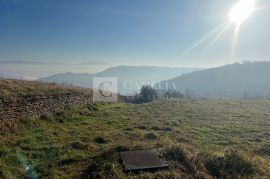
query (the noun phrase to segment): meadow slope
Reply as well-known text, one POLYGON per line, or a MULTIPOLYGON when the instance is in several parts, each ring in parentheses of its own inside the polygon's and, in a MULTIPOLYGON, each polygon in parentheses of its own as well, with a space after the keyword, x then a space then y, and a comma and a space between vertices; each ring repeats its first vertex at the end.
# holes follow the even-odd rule
POLYGON ((237 101, 194 99, 174 99, 155 101, 150 103, 137 105, 124 103, 112 104, 95 104, 77 109, 71 109, 57 113, 54 117, 42 116, 40 120, 30 119, 22 121, 22 130, 12 134, 8 133, 1 135, 0 162, 0 178, 20 178, 28 176, 42 176, 42 178, 151 178, 197 178, 236 177, 245 178, 250 177, 259 178, 270 178, 270 101, 237 101), (135 174, 125 173, 118 159, 118 151, 125 150, 138 150, 141 149, 157 149, 162 156, 170 163, 169 169, 153 173, 144 172, 135 174), (234 163, 243 167, 239 169, 233 167, 229 164, 234 163), (224 162, 224 166, 219 166, 220 161, 224 162), (218 166, 220 170, 215 170, 218 166))

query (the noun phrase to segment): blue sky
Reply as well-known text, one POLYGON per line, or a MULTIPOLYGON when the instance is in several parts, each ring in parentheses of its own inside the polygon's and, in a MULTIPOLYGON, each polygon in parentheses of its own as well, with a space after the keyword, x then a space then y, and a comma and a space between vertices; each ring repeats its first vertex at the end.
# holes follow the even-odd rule
POLYGON ((75 0, 0 0, 0 61, 15 60, 70 63, 86 61, 102 61, 114 64, 133 65, 185 66, 215 66, 245 60, 270 60, 269 46, 270 42, 270 20, 269 0, 257 0, 257 6, 265 9, 254 12, 242 25, 237 37, 237 44, 233 47, 233 41, 234 27, 229 27, 226 32, 210 46, 209 45, 217 33, 211 36, 194 48, 189 49, 205 35, 227 20, 230 10, 237 0, 75 0))

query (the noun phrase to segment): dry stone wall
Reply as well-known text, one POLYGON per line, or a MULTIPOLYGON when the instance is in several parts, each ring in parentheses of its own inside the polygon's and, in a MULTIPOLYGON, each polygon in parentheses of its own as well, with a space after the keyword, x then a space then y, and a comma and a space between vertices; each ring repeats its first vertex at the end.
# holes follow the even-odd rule
POLYGON ((33 117, 37 118, 44 114, 51 115, 64 109, 67 107, 77 107, 88 104, 88 103, 92 103, 92 96, 88 96, 83 94, 73 93, 67 93, 63 94, 40 95, 32 96, 14 97, 11 99, 0 99, 0 120, 18 119, 22 119, 26 118, 33 117))

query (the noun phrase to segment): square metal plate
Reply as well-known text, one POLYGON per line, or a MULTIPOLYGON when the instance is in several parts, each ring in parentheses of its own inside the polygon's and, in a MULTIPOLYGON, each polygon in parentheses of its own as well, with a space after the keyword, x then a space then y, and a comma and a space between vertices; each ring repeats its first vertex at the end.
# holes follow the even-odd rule
POLYGON ((168 165, 165 161, 161 159, 157 153, 153 150, 142 150, 138 151, 130 151, 120 152, 120 157, 122 161, 126 171, 136 171, 141 170, 156 169, 160 169, 168 167, 168 165))

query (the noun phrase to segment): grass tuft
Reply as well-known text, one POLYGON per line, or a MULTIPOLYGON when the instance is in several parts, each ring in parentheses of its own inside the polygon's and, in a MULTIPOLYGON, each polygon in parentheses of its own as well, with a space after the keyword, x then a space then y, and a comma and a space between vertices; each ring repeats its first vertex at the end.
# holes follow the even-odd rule
POLYGON ((181 164, 192 174, 196 174, 197 170, 195 169, 197 168, 195 164, 192 159, 189 158, 189 157, 183 148, 179 146, 171 146, 173 147, 166 148, 164 153, 163 156, 168 160, 176 161, 177 162, 181 164))
POLYGON ((154 133, 149 133, 145 134, 144 138, 148 140, 154 140, 158 139, 158 136, 154 133))
POLYGON ((108 141, 104 138, 102 137, 96 137, 94 140, 95 143, 100 144, 106 144, 107 142, 108 141))
POLYGON ((249 161, 243 157, 240 153, 235 150, 229 150, 223 155, 225 156, 216 156, 211 159, 207 161, 205 165, 207 169, 213 176, 221 178, 235 178, 251 176, 255 173, 255 168, 250 161, 249 161))

